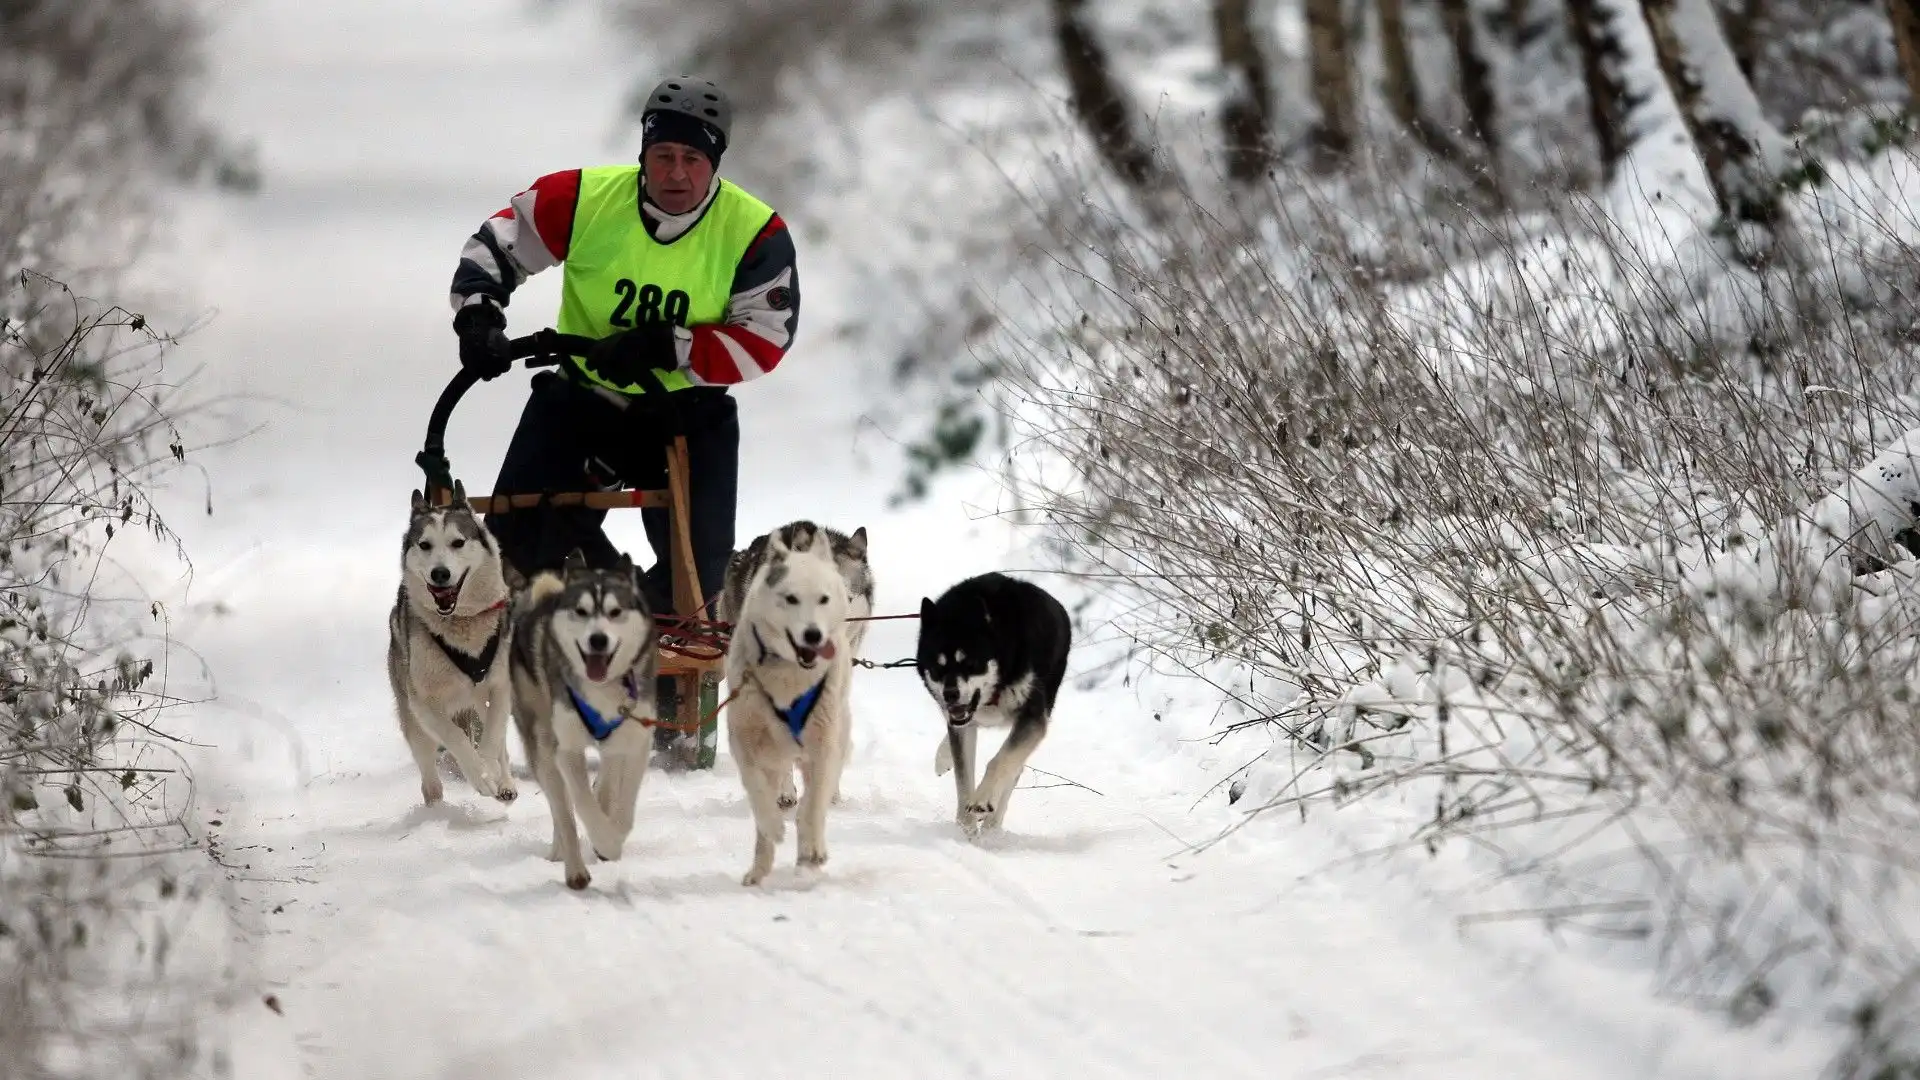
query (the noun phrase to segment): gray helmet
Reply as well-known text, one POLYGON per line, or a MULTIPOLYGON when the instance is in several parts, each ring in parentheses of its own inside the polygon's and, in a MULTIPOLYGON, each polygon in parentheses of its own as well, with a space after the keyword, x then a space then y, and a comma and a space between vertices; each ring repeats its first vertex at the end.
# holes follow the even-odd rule
POLYGON ((654 87, 647 97, 641 116, 655 112, 670 112, 684 114, 713 125, 721 134, 723 140, 730 140, 731 106, 726 94, 712 82, 692 76, 677 76, 663 80, 654 87))

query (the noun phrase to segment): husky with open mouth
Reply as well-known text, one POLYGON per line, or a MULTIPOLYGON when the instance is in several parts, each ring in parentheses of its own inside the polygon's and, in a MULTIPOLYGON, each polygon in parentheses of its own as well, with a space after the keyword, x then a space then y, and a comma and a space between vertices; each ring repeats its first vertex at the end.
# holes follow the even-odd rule
POLYGON ((825 826, 828 807, 839 785, 849 724, 848 691, 852 673, 848 588, 826 535, 808 532, 790 549, 778 531, 766 537, 765 557, 732 610, 735 616, 725 667, 730 696, 726 711, 727 739, 751 808, 755 829, 754 855, 742 884, 756 886, 770 873, 776 848, 785 838, 785 820, 780 800, 798 763, 804 783, 798 799, 796 865, 810 871, 826 864, 825 826))
MULTIPOLYGON (((747 589, 768 561, 768 545, 775 537, 788 550, 803 548, 823 537, 847 586, 850 619, 846 645, 851 656, 858 656, 873 607, 875 581, 868 555, 868 535, 863 525, 849 535, 804 519, 787 523, 769 533, 753 539, 746 549, 734 553, 729 561, 715 616, 728 623, 738 622, 747 589)), ((789 772, 784 778, 777 803, 783 811, 796 807, 798 799, 793 773, 789 772)), ((853 747, 850 703, 840 741, 842 760, 839 775, 843 774, 853 747)), ((830 801, 837 805, 842 801, 838 788, 830 792, 830 801)))
POLYGON ((1002 826, 1010 799, 1028 760, 1047 735, 1072 648, 1072 621, 1063 604, 1039 585, 990 571, 958 582, 937 599, 922 597, 915 665, 925 688, 944 716, 947 728, 934 757, 936 776, 951 769, 955 775, 955 821, 971 835, 1002 826), (982 727, 1006 729, 1006 737, 976 785, 975 766, 976 736, 982 727))
POLYGON ((440 802, 445 795, 438 769, 440 749, 448 750, 465 778, 479 794, 510 803, 517 797, 505 741, 510 702, 505 660, 510 642, 509 596, 497 543, 468 503, 463 485, 456 484, 451 505, 435 508, 415 489, 401 557, 402 580, 389 619, 388 674, 401 730, 420 772, 422 798, 427 806, 440 802))
POLYGON ((517 617, 510 663, 515 722, 553 815, 553 839, 548 859, 563 862, 567 887, 582 890, 591 882, 575 822, 584 827, 590 847, 601 860, 618 860, 634 822, 636 802, 651 760, 653 737, 649 724, 657 719, 658 631, 638 573, 625 555, 614 569, 590 569, 577 549, 558 572, 535 573, 517 617), (588 780, 587 749, 599 750, 598 782, 588 780))

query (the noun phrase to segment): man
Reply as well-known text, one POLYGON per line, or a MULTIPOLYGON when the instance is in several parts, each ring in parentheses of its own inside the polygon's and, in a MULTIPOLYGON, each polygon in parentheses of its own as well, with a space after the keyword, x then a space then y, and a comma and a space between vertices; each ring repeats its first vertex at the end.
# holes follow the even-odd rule
MULTIPOLYGON (((781 218, 763 202, 716 174, 730 131, 731 107, 719 88, 704 80, 678 76, 657 84, 643 109, 640 163, 569 170, 544 175, 483 224, 464 246, 451 288, 461 363, 486 380, 509 371, 503 310, 520 281, 554 265, 564 266, 558 332, 599 339, 590 356, 572 359, 566 372, 537 374, 495 484, 495 493, 553 492, 625 486, 665 487, 665 446, 676 432, 687 437, 689 461, 689 532, 703 596, 717 595, 734 542, 739 438, 736 405, 727 388, 773 371, 792 344, 799 310, 795 246, 781 218)), ((620 556, 602 530, 605 513, 572 506, 487 515, 507 560, 524 576, 558 565, 577 546, 594 566, 615 566, 620 556)), ((658 612, 672 611, 666 511, 645 508, 641 518, 657 560, 647 575, 647 591, 658 612)))

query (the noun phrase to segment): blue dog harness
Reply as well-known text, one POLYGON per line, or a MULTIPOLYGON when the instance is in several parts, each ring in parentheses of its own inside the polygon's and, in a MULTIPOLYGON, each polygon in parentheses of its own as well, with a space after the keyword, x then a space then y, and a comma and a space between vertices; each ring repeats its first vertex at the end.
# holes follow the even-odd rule
POLYGON ((786 724, 796 740, 799 741, 807 720, 819 697, 824 686, 825 678, 801 693, 789 707, 781 709, 777 704, 773 705, 774 710, 786 724))
MULTIPOLYGON (((625 706, 610 719, 602 715, 589 704, 570 684, 566 684, 568 695, 576 711, 595 740, 604 742, 630 715, 625 706)), ((638 689, 630 672, 622 679, 628 693, 628 702, 638 699, 638 689)))
MULTIPOLYGON (((824 674, 822 679, 804 691, 786 708, 782 708, 769 697, 769 704, 786 725, 797 742, 801 739, 806 723, 822 692, 826 678, 824 674)), ((763 663, 769 653, 756 626, 752 630, 756 643, 760 649, 763 663)))

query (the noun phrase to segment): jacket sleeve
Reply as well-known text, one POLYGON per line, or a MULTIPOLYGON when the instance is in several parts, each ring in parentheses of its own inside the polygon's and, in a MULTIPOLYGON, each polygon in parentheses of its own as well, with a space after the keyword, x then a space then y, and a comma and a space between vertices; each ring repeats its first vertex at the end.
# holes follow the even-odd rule
POLYGON ((736 271, 724 322, 678 329, 676 346, 681 367, 693 382, 700 385, 729 385, 747 382, 774 370, 789 349, 797 329, 800 302, 795 246, 784 221, 775 213, 743 256, 736 271))
POLYGON ((512 292, 527 277, 563 262, 566 257, 579 195, 580 171, 576 169, 546 174, 511 199, 508 205, 483 222, 463 247, 452 282, 450 300, 454 309, 489 300, 503 308, 509 303, 512 292))

